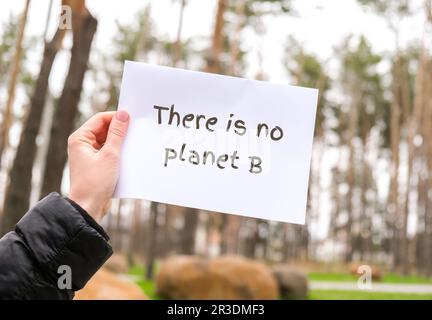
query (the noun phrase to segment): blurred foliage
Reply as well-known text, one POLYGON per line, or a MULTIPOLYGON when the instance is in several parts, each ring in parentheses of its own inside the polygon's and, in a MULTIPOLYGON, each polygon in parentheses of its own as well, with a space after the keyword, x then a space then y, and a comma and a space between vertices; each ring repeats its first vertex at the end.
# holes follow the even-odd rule
POLYGON ((381 14, 389 12, 395 13, 401 15, 405 15, 411 12, 410 0, 390 0, 392 1, 386 0, 358 0, 359 3, 364 6, 368 6, 372 8, 381 14))
MULTIPOLYGON (((8 20, 3 23, 0 29, 0 86, 5 86, 7 83, 10 63, 13 59, 15 52, 15 42, 19 20, 18 16, 9 15, 8 20)), ((27 65, 28 51, 34 49, 37 42, 36 38, 32 37, 25 40, 21 60, 22 60, 19 84, 20 82, 28 94, 32 87, 34 80, 32 75, 29 70, 27 65)))
POLYGON ((18 24, 18 18, 10 15, 8 20, 2 26, 1 30, 4 30, 1 34, 0 49, 0 84, 4 84, 8 71, 10 63, 12 60, 14 52, 15 40, 16 36, 16 32, 18 24))
MULTIPOLYGON (((355 96, 359 95, 358 100, 352 103, 359 103, 360 107, 360 112, 365 114, 365 117, 359 116, 359 123, 357 133, 360 137, 363 125, 366 119, 371 126, 377 123, 389 107, 389 102, 384 95, 385 89, 383 82, 382 76, 378 70, 378 67, 383 58, 381 55, 374 53, 370 44, 364 36, 357 38, 350 36, 345 40, 346 44, 340 53, 342 66, 341 71, 341 82, 351 99, 356 99, 355 96)), ((380 124, 385 125, 389 122, 384 121, 380 124)))
POLYGON ((327 97, 327 95, 331 88, 331 79, 324 67, 325 65, 316 55, 306 52, 301 43, 290 35, 285 45, 285 52, 283 64, 292 79, 292 83, 296 85, 311 88, 317 88, 319 91, 319 97, 317 109, 316 126, 315 134, 318 138, 322 136, 325 128, 325 119, 329 112, 334 112, 335 105, 330 103, 327 97))
POLYGON ((404 293, 382 292, 358 291, 352 291, 330 290, 312 290, 310 294, 310 299, 313 300, 432 300, 432 294, 426 294, 404 293))
POLYGON ((245 15, 251 18, 268 14, 279 14, 290 13, 292 10, 292 0, 245 0, 245 15))

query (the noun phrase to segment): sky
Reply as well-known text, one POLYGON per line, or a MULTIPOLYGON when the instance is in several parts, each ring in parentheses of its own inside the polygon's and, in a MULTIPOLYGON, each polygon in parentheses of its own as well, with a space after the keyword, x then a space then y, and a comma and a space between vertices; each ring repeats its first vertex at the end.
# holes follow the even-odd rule
MULTIPOLYGON (((263 69, 270 82, 289 83, 286 70, 282 67, 286 41, 289 36, 295 37, 309 51, 325 61, 329 72, 335 72, 332 62, 334 50, 348 34, 364 35, 371 43, 375 51, 382 53, 394 50, 395 38, 386 21, 369 10, 360 7, 355 0, 295 0, 294 14, 264 17, 263 24, 265 28, 263 36, 259 36, 249 30, 243 36, 242 49, 247 52, 247 67, 245 77, 253 78, 258 69, 258 49, 261 49, 263 69)), ((102 0, 87 0, 87 5, 90 11, 98 20, 98 29, 93 46, 105 53, 112 49, 112 40, 116 31, 116 20, 123 24, 133 23, 136 13, 150 3, 151 7, 151 15, 156 24, 157 34, 174 41, 178 22, 179 1, 173 0, 102 0)), ((212 31, 217 0, 189 0, 184 14, 183 39, 209 37, 212 31)), ((41 39, 44 30, 49 0, 32 0, 31 3, 25 37, 35 36, 41 39)), ((424 31, 424 18, 421 12, 400 22, 400 42, 402 47, 414 41, 421 39, 424 31)), ((56 60, 50 80, 50 86, 54 94, 59 94, 62 87, 64 77, 67 70, 68 52, 62 52, 56 60)), ((24 8, 25 0, 0 1, 0 28, 11 14, 18 15, 24 8)), ((32 71, 37 74, 42 52, 33 52, 30 57, 32 71)), ((60 9, 60 1, 54 1, 50 31, 51 35, 56 27, 54 16, 60 9)), ((327 201, 322 201, 323 210, 329 212, 331 204, 327 201)), ((325 230, 318 225, 316 232, 320 238, 325 234, 325 230)), ((415 7, 420 8, 422 0, 409 0, 415 7)), ((323 185, 327 184, 331 178, 328 174, 323 174, 323 185)), ((324 160, 328 164, 335 160, 327 154, 324 160)), ((16 103, 21 103, 24 98, 18 95, 16 103)), ((70 46, 70 40, 65 44, 70 46)))

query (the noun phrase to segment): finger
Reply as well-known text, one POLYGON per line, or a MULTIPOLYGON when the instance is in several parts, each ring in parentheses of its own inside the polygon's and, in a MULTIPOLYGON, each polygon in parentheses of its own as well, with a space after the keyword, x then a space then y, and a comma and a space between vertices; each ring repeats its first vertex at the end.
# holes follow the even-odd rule
POLYGON ((119 152, 121 148, 124 139, 126 135, 129 123, 129 114, 123 110, 118 110, 115 114, 110 123, 106 140, 104 148, 110 149, 112 151, 119 152))
POLYGON ((93 116, 88 120, 79 128, 73 133, 69 136, 68 143, 69 147, 77 146, 82 145, 92 146, 95 150, 99 150, 105 141, 107 134, 109 125, 115 113, 116 112, 102 112, 104 113, 99 113, 93 116))
POLYGON ((84 129, 83 132, 89 132, 96 137, 96 140, 100 143, 104 143, 106 139, 108 131, 109 126, 115 114, 114 110, 113 112, 102 112, 98 113, 93 116, 82 125, 80 129, 84 129))

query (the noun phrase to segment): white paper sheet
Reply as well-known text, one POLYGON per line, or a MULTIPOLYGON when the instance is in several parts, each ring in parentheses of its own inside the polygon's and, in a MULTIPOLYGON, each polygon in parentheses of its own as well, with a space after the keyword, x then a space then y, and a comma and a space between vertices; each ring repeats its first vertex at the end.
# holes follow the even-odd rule
POLYGON ((138 198, 212 211, 301 224, 305 223, 305 217, 308 183, 318 90, 198 72, 126 61, 124 69, 119 102, 119 109, 127 110, 131 116, 130 126, 122 151, 119 180, 115 194, 118 198, 138 198), (172 114, 172 123, 168 124, 171 106, 180 115, 172 114), (255 166, 251 169, 251 161, 253 156, 255 166), (184 144, 183 158, 179 157, 184 144), (204 152, 207 160, 204 165, 204 152), (258 125, 261 130, 258 137, 258 125))

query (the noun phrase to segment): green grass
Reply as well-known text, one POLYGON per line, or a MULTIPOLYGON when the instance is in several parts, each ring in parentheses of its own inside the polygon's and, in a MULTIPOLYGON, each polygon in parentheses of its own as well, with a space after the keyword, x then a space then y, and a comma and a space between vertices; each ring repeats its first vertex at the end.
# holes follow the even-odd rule
POLYGON ((136 282, 137 284, 151 300, 159 300, 161 299, 156 293, 154 282, 149 280, 140 280, 136 282))
MULTIPOLYGON (((395 293, 360 291, 323 290, 311 290, 309 298, 313 300, 417 300, 432 300, 432 294, 395 293)), ((150 299, 155 300, 161 299, 156 293, 154 281, 144 280, 145 268, 141 266, 134 266, 127 272, 131 275, 143 277, 136 282, 138 285, 150 299)), ((357 276, 346 273, 309 273, 308 277, 310 281, 325 281, 348 282, 352 282, 357 281, 357 276)), ((402 276, 394 274, 388 274, 383 277, 382 283, 394 283, 417 284, 425 284, 432 283, 432 279, 415 276, 402 276)))
POLYGON ((425 294, 403 293, 372 292, 362 291, 351 291, 329 290, 311 290, 309 297, 309 299, 314 300, 432 300, 432 294, 425 294))
POLYGON ((418 276, 413 275, 409 276, 403 276, 395 274, 388 274, 383 276, 383 282, 388 283, 397 283, 418 284, 432 284, 432 278, 429 278, 418 276))
MULTIPOLYGON (((133 266, 129 269, 128 274, 137 276, 141 276, 146 274, 146 267, 141 265, 136 265, 134 266, 133 266)), ((154 274, 158 274, 157 273, 159 269, 160 265, 159 261, 156 261, 154 265, 154 274)))
MULTIPOLYGON (((327 281, 346 282, 350 282, 357 281, 358 277, 354 275, 346 273, 309 273, 308 277, 310 281, 327 281)), ((411 275, 413 276, 405 276, 394 274, 386 274, 380 282, 383 283, 393 283, 416 284, 432 284, 432 278, 428 278, 417 276, 411 275)))
MULTIPOLYGON (((311 290, 309 295, 309 299, 314 300, 432 300, 432 294, 397 293, 378 292, 356 291, 325 290, 311 290)), ((161 298, 156 294, 154 284, 152 281, 143 280, 139 280, 137 283, 144 292, 150 299, 155 300, 160 300, 161 298)))
POLYGON ((146 268, 142 266, 137 265, 130 268, 128 274, 131 275, 135 276, 140 277, 140 280, 136 281, 136 283, 144 292, 151 300, 157 300, 161 299, 156 293, 156 289, 153 281, 144 279, 145 272, 146 268))
POLYGON ((143 266, 135 265, 137 266, 133 266, 129 269, 128 274, 136 276, 143 276, 145 273, 145 268, 143 266))

